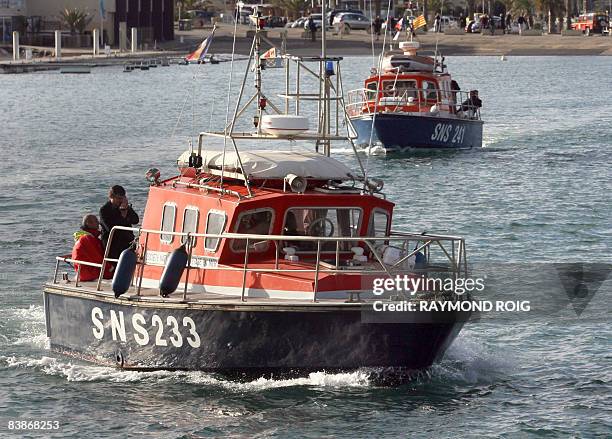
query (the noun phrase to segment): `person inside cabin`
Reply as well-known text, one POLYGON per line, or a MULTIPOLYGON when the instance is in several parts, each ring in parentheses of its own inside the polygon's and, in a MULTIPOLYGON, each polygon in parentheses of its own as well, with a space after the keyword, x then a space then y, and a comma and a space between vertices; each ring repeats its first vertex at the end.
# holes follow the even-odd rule
MULTIPOLYGON (((236 233, 242 234, 259 235, 269 235, 273 216, 271 211, 267 210, 257 212, 249 213, 241 217, 236 230, 236 233)), ((255 240, 251 239, 249 244, 250 248, 257 250, 266 248, 268 241, 255 240)), ((246 239, 235 239, 232 244, 232 248, 236 251, 241 251, 245 249, 246 245, 246 239)))
MULTIPOLYGON (((77 261, 101 264, 104 256, 104 249, 103 244, 100 238, 99 222, 97 217, 91 213, 83 217, 80 230, 73 234, 75 242, 71 256, 73 260, 77 261)), ((75 271, 79 272, 80 266, 80 281, 92 281, 98 279, 100 272, 99 268, 83 264, 74 263, 75 271)), ((112 272, 114 267, 110 264, 106 264, 105 268, 104 277, 106 279, 112 278, 112 272)))
POLYGON ((482 107, 482 101, 479 99, 478 90, 471 90, 468 98, 462 104, 460 110, 470 118, 474 118, 477 113, 478 109, 482 107))
MULTIPOLYGON (((102 241, 105 247, 109 245, 109 239, 111 231, 114 226, 123 226, 130 227, 139 223, 139 217, 128 202, 125 189, 121 185, 116 185, 109 188, 109 201, 100 208, 100 223, 102 227, 102 241)), ((129 248, 134 239, 134 235, 131 231, 125 230, 116 230, 114 234, 108 254, 108 258, 117 259, 123 250, 129 248)))

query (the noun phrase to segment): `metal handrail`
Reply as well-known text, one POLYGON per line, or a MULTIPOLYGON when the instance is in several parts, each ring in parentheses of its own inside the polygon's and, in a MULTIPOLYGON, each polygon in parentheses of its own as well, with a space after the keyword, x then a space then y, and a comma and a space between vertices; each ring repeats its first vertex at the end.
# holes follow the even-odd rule
MULTIPOLYGON (((106 263, 117 262, 117 259, 108 258, 108 251, 116 230, 123 230, 135 232, 139 239, 145 233, 145 245, 139 263, 142 264, 136 275, 137 296, 139 295, 145 266, 147 265, 146 256, 149 234, 161 235, 184 236, 191 240, 202 238, 247 240, 243 264, 236 266, 231 265, 208 267, 206 269, 222 271, 241 271, 243 275, 241 300, 246 301, 246 283, 247 273, 314 273, 314 282, 313 301, 317 300, 319 278, 321 274, 368 275, 380 274, 390 276, 407 271, 402 265, 406 260, 420 251, 426 252, 426 260, 430 260, 430 248, 434 243, 441 248, 444 256, 449 263, 446 267, 438 266, 433 268, 413 269, 408 272, 415 274, 435 272, 440 273, 451 273, 454 277, 467 272, 467 263, 465 257, 465 246, 463 238, 457 236, 399 232, 391 231, 388 236, 323 237, 315 236, 269 235, 236 233, 229 232, 217 234, 166 231, 123 226, 115 226, 111 230, 102 263, 91 263, 58 256, 54 278, 56 284, 58 266, 60 261, 90 265, 101 269, 96 289, 100 291, 106 263), (288 241, 311 242, 316 243, 317 251, 308 255, 317 259, 313 268, 304 268, 304 261, 296 268, 280 268, 278 264, 278 253, 279 241, 284 242, 288 241), (353 242, 366 245, 373 257, 372 263, 360 267, 340 268, 340 244, 344 242, 353 242), (250 249, 248 244, 254 241, 273 241, 276 247, 274 268, 257 268, 248 266, 250 249), (377 243, 389 244, 395 241, 405 241, 402 248, 406 249, 411 242, 417 243, 413 250, 408 252, 392 264, 386 264, 377 250, 377 243), (321 264, 321 254, 335 254, 335 264, 332 269, 321 264), (322 243, 335 242, 335 250, 322 250, 322 243), (453 247, 447 250, 442 243, 448 240, 453 247)), ((191 265, 191 251, 194 246, 190 246, 188 269, 198 268, 191 265)), ((187 284, 182 295, 186 298, 187 284)))
POLYGON ((402 107, 417 106, 419 113, 424 108, 428 110, 435 105, 445 105, 455 110, 448 112, 472 120, 481 120, 479 107, 468 105, 465 113, 459 109, 463 106, 463 102, 469 98, 469 92, 461 91, 450 91, 437 88, 401 88, 402 92, 401 96, 387 96, 386 94, 390 92, 395 93, 397 89, 385 90, 378 90, 378 99, 376 99, 377 91, 364 88, 348 91, 348 104, 346 105, 347 113, 351 116, 356 116, 372 113, 371 106, 377 107, 379 111, 390 112, 394 113, 399 112, 405 112, 402 107), (425 98, 426 93, 436 92, 436 99, 425 98), (470 112, 474 112, 472 116, 468 116, 470 112), (416 93, 416 98, 412 95, 416 93), (447 96, 450 93, 452 97, 447 96), (389 103, 392 98, 393 102, 389 103), (411 97, 413 101, 409 100, 411 97))

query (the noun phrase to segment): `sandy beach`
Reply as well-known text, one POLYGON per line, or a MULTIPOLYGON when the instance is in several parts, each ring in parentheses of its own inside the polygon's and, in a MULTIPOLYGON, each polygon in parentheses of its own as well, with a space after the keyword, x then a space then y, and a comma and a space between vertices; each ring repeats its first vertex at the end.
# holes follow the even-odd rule
MULTIPOLYGON (((446 55, 489 55, 528 56, 565 55, 569 56, 592 55, 612 55, 612 37, 598 35, 588 36, 562 36, 558 34, 535 36, 503 35, 499 34, 493 36, 476 34, 451 35, 428 33, 418 35, 416 39, 421 42, 424 51, 434 51, 437 43, 439 51, 446 55)), ((372 49, 371 36, 364 31, 355 31, 348 35, 340 36, 327 32, 327 47, 329 55, 346 56, 370 55, 372 49)), ((288 29, 287 42, 287 51, 296 55, 320 55, 320 40, 315 43, 302 37, 303 31, 299 29, 288 29)), ((226 24, 218 29, 211 49, 212 53, 231 53, 233 40, 231 33, 233 29, 226 24)), ((248 27, 239 27, 236 43, 237 53, 248 54, 252 40, 246 37, 248 27)), ((211 30, 194 30, 187 32, 176 32, 177 43, 182 35, 186 43, 197 41, 208 34, 211 30)), ((284 29, 274 28, 267 31, 270 41, 280 46, 281 41, 280 33, 284 29)), ((382 35, 375 44, 376 51, 380 52, 383 42, 382 35)))

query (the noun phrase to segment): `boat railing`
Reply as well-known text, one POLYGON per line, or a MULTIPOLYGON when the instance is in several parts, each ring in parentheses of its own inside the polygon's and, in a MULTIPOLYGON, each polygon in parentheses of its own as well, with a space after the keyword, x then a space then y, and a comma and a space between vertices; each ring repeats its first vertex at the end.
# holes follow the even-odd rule
POLYGON ((388 236, 376 236, 332 237, 227 233, 215 234, 165 231, 131 227, 115 226, 111 231, 102 263, 97 264, 57 256, 53 282, 58 283, 59 262, 79 263, 75 286, 79 286, 80 264, 101 268, 96 289, 101 292, 104 271, 108 263, 117 263, 117 259, 109 258, 108 253, 116 231, 125 230, 135 233, 138 244, 138 264, 132 283, 136 288, 136 294, 140 296, 145 266, 160 266, 159 261, 149 262, 147 255, 150 235, 170 235, 182 238, 178 247, 185 245, 189 256, 184 275, 183 299, 187 299, 190 271, 196 269, 242 272, 242 282, 241 301, 247 301, 247 277, 249 273, 313 273, 313 301, 317 301, 320 275, 377 276, 394 277, 400 274, 428 277, 434 273, 455 279, 467 276, 467 264, 464 238, 454 236, 393 232, 388 236), (245 242, 242 263, 229 265, 213 264, 202 267, 195 264, 193 260, 204 255, 193 255, 197 239, 233 240, 245 242), (258 250, 266 242, 274 245, 274 264, 263 268, 260 257, 258 267, 253 264, 253 255, 259 256, 258 250), (296 264, 285 260, 286 248, 297 243, 309 244, 313 251, 296 253, 300 259, 296 264), (368 260, 360 264, 353 264, 353 247, 361 247, 368 260), (397 256, 388 261, 384 251, 391 247, 397 256), (426 262, 421 266, 413 264, 418 253, 426 262))
POLYGON ((346 107, 349 117, 355 117, 372 114, 376 112, 392 113, 428 113, 432 115, 436 115, 441 113, 452 114, 459 118, 474 120, 480 120, 480 108, 470 103, 470 92, 460 91, 449 91, 441 89, 427 88, 400 88, 382 89, 378 91, 378 99, 376 99, 377 91, 369 89, 362 88, 349 91, 347 97, 347 103, 346 107))

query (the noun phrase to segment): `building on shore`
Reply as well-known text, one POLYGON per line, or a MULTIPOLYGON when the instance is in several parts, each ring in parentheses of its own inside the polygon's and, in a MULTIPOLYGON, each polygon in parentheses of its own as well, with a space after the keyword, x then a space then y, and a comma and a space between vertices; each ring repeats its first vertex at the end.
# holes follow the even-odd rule
POLYGON ((88 22, 84 30, 84 34, 90 34, 95 29, 103 29, 104 35, 104 44, 119 45, 120 33, 124 27, 127 33, 133 27, 138 28, 140 42, 152 45, 156 42, 174 40, 174 0, 0 0, 0 42, 8 43, 11 39, 12 31, 17 30, 24 36, 23 40, 44 41, 48 39, 53 31, 62 29, 60 14, 65 8, 74 9, 87 13, 88 22))

